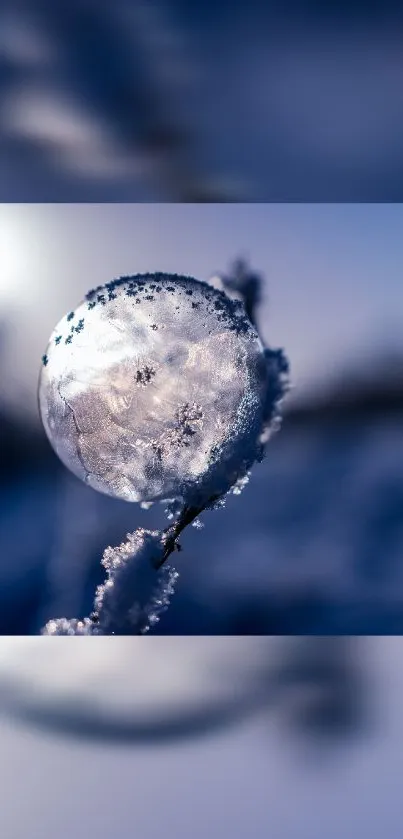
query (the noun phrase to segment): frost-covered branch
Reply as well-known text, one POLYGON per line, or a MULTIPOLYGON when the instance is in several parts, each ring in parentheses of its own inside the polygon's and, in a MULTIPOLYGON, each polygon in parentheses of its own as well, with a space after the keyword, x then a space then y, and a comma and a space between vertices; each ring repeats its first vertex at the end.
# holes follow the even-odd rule
MULTIPOLYGON (((102 562, 107 574, 105 582, 97 588, 94 601, 94 610, 90 616, 81 620, 63 618, 49 621, 42 633, 49 635, 146 634, 158 621, 168 606, 179 574, 173 567, 166 565, 160 567, 167 555, 164 533, 139 528, 133 533, 128 533, 125 542, 115 548, 109 547, 104 551, 102 562)), ((170 553, 175 549, 173 544, 170 553)))
MULTIPOLYGON (((41 634, 52 635, 144 634, 159 621, 162 614, 168 607, 179 573, 174 567, 164 564, 171 554, 182 549, 177 538, 187 526, 196 520, 203 510, 199 508, 189 508, 185 507, 173 525, 162 531, 150 531, 140 528, 132 533, 128 533, 125 542, 115 548, 106 547, 101 562, 107 573, 106 581, 97 588, 94 601, 94 609, 90 616, 81 620, 64 618, 49 620, 41 634)), ((211 506, 217 499, 210 499, 211 506)))

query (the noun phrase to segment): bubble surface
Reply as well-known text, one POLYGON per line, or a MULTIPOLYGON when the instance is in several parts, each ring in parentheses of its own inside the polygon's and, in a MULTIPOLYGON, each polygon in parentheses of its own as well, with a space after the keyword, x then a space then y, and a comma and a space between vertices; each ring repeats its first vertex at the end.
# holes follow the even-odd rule
POLYGON ((43 358, 39 386, 39 403, 42 420, 50 443, 64 464, 77 476, 97 490, 128 501, 142 502, 178 498, 194 503, 227 490, 253 462, 263 418, 267 386, 267 368, 261 343, 242 306, 227 298, 225 294, 193 278, 167 274, 147 274, 121 278, 91 291, 83 302, 60 321, 54 330, 43 358))

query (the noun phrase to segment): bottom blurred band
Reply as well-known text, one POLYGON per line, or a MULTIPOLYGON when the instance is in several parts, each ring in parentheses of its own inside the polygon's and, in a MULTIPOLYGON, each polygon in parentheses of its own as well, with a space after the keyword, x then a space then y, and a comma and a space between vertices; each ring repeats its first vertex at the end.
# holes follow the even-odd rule
POLYGON ((321 740, 353 734, 367 724, 372 715, 373 697, 385 663, 402 646, 399 640, 340 637, 157 637, 144 638, 107 637, 90 639, 14 637, 0 639, 0 710, 7 716, 48 732, 104 742, 154 742, 187 738, 216 730, 252 717, 280 713, 284 723, 310 737, 321 740))
POLYGON ((403 674, 400 665, 403 642, 400 638, 332 637, 149 637, 143 638, 45 638, 3 637, 0 641, 0 798, 2 835, 8 839, 55 836, 61 839, 76 837, 160 839, 161 835, 198 839, 220 834, 256 839, 315 839, 364 836, 377 839, 383 830, 392 838, 401 836, 400 770, 403 741, 403 674))

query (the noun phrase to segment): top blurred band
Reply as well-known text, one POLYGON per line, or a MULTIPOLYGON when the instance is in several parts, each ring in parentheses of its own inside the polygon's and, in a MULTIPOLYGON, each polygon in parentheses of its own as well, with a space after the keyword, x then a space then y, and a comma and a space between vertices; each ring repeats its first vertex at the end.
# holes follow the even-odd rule
POLYGON ((403 12, 396 11, 395 4, 339 0, 292 2, 186 2, 182 0, 44 0, 2 0, 0 11, 0 202, 142 201, 216 202, 259 201, 401 201, 403 197, 403 55, 402 44, 403 12))

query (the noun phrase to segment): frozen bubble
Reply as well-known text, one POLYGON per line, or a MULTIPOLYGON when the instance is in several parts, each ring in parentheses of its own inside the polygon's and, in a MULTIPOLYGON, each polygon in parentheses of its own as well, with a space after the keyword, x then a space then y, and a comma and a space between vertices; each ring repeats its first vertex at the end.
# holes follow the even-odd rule
POLYGON ((267 366, 260 340, 240 305, 230 300, 221 292, 192 278, 166 274, 147 274, 121 278, 90 292, 81 304, 61 320, 53 332, 42 362, 39 390, 40 413, 48 438, 61 460, 74 474, 99 491, 130 501, 145 502, 173 498, 195 503, 226 491, 249 467, 257 455, 258 440, 264 417, 267 388, 267 366))

